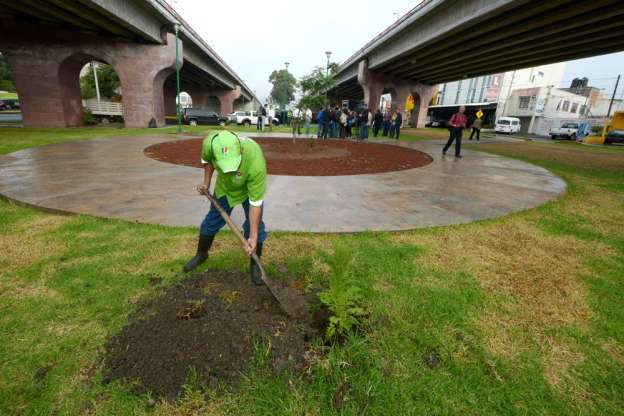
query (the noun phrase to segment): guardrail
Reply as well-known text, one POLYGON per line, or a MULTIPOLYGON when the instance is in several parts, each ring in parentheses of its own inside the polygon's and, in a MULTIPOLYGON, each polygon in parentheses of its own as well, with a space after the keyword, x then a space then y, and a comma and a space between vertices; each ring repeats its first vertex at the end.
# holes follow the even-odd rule
POLYGON ((93 115, 121 116, 123 116, 123 105, 120 103, 106 101, 88 100, 84 101, 83 99, 83 104, 84 108, 90 110, 93 115))

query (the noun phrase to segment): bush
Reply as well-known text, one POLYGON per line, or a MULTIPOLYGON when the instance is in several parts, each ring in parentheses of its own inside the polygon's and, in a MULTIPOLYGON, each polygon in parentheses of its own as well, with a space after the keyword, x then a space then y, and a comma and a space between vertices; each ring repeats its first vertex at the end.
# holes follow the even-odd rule
POLYGON ((13 81, 9 80, 0 80, 0 91, 15 92, 16 92, 16 89, 14 84, 13 81))
POLYGON ((601 134, 603 129, 603 126, 592 126, 591 128, 591 132, 594 134, 601 134))
POLYGON ((97 124, 97 120, 90 110, 84 110, 82 116, 82 121, 84 125, 93 125, 97 124))
POLYGON ((333 255, 323 252, 321 254, 322 259, 331 268, 331 275, 329 279, 329 285, 328 289, 319 293, 319 299, 333 314, 329 319, 329 324, 326 330, 325 338, 328 340, 344 336, 360 324, 360 320, 367 313, 362 306, 362 299, 361 290, 355 285, 355 281, 348 271, 349 266, 353 259, 352 255, 346 247, 342 244, 336 244, 333 255))

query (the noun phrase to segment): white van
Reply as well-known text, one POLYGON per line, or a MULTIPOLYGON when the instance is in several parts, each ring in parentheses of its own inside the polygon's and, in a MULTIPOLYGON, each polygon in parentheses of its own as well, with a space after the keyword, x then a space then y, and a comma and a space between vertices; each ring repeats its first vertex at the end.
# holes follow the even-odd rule
POLYGON ((519 132, 521 127, 520 120, 519 118, 511 117, 500 117, 496 120, 495 127, 495 133, 506 133, 511 134, 519 132))

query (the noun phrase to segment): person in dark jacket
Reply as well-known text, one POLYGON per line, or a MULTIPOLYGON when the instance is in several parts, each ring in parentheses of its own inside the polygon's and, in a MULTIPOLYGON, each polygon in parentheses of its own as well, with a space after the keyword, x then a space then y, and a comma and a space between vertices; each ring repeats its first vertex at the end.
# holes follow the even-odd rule
POLYGON ((377 137, 383 122, 383 115, 382 115, 380 110, 378 109, 375 113, 373 121, 373 131, 374 137, 377 137))
POLYGON ((324 112, 323 123, 323 129, 322 136, 320 136, 324 139, 327 139, 329 134, 330 122, 332 117, 331 112, 331 110, 329 106, 327 106, 324 112))
POLYGON ((323 109, 321 108, 318 113, 316 118, 317 120, 317 138, 321 138, 322 136, 322 130, 323 122, 325 115, 325 113, 323 109))
POLYGON ((399 108, 398 110, 397 108, 397 115, 393 126, 392 127, 396 139, 399 140, 400 136, 400 131, 402 124, 402 113, 399 108))

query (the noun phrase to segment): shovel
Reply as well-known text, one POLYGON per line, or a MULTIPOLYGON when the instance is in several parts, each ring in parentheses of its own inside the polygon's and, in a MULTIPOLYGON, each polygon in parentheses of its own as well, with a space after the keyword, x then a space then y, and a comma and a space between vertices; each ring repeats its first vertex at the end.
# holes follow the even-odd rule
MULTIPOLYGON (((257 254, 253 253, 251 256, 252 260, 256 263, 260 270, 262 280, 269 291, 278 303, 283 311, 292 318, 300 318, 304 317, 308 310, 308 305, 296 291, 286 285, 280 284, 268 278, 257 254)), ((216 199, 210 192, 204 192, 200 191, 217 209, 225 222, 241 243, 244 248, 248 243, 241 232, 224 209, 216 199)))

